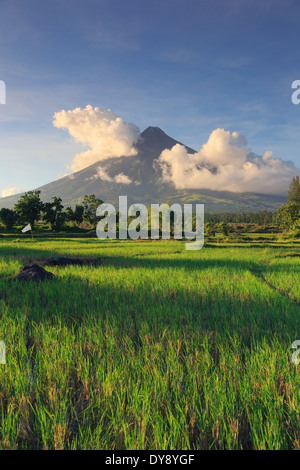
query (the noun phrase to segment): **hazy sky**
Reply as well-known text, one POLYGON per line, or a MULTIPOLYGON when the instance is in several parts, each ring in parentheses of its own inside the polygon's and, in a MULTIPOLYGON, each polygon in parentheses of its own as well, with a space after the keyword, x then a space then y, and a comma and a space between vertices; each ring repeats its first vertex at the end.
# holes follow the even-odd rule
POLYGON ((0 104, 0 196, 16 190, 29 190, 54 180, 74 164, 74 156, 87 150, 82 139, 76 143, 68 132, 53 124, 54 114, 90 105, 122 118, 121 125, 135 132, 136 126, 142 131, 150 125, 161 127, 166 133, 198 151, 214 131, 219 128, 245 136, 250 150, 260 156, 272 150, 274 158, 293 161, 300 168, 300 105, 291 104, 292 82, 300 78, 300 35, 299 31, 300 4, 299 0, 104 0, 5 0, 0 0, 0 79, 6 82, 6 105, 0 104))

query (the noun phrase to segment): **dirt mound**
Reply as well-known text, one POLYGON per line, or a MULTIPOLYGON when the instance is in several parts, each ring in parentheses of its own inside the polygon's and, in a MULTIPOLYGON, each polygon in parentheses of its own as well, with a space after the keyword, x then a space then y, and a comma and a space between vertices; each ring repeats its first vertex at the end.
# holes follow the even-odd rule
POLYGON ((31 264, 33 265, 26 266, 21 269, 18 275, 15 279, 19 281, 38 281, 53 280, 56 276, 52 273, 47 271, 42 267, 36 264, 31 264))

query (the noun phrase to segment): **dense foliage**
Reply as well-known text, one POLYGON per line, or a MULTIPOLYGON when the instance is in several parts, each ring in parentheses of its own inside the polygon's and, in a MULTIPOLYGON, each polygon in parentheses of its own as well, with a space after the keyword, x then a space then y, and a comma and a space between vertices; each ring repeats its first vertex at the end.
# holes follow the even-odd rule
POLYGON ((277 224, 281 226, 291 235, 300 236, 300 187, 299 176, 295 176, 290 185, 288 196, 288 202, 279 209, 275 215, 274 220, 277 224))

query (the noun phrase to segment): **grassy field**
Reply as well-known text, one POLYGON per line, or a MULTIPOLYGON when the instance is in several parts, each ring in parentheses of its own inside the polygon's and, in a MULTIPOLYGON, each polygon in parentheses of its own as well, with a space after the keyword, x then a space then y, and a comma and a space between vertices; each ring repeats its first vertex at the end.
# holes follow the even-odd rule
POLYGON ((292 342, 300 338, 300 244, 278 241, 229 244, 209 244, 199 251, 186 251, 184 241, 102 241, 95 239, 3 239, 0 243, 0 338, 6 345, 6 364, 0 365, 0 449, 248 449, 300 449, 300 367, 292 363, 292 342), (57 267, 46 267, 58 277, 53 282, 22 284, 13 279, 25 264, 39 263, 55 255, 79 258, 94 258, 101 261, 96 265, 57 267))

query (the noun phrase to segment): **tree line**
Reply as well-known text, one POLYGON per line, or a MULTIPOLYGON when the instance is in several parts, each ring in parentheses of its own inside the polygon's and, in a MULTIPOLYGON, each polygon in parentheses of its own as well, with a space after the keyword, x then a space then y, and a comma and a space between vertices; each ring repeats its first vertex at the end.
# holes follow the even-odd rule
POLYGON ((78 226, 84 222, 88 223, 92 228, 96 228, 96 211, 99 205, 103 203, 102 199, 97 198, 94 194, 85 196, 81 204, 76 205, 74 209, 68 206, 64 212, 64 208, 61 197, 52 196, 52 202, 43 203, 40 198, 40 190, 26 192, 15 205, 13 209, 2 208, 0 211, 0 219, 6 230, 11 230, 17 224, 26 223, 30 223, 32 230, 35 228, 36 222, 41 220, 48 224, 51 230, 60 231, 64 226, 68 222, 78 226))
MULTIPOLYGON (((54 196, 51 202, 42 202, 40 198, 40 190, 34 190, 24 194, 15 205, 13 210, 5 208, 0 210, 0 219, 6 230, 10 230, 17 224, 26 223, 30 223, 32 230, 34 229, 36 222, 41 220, 48 224, 51 230, 58 231, 62 230, 67 223, 78 227, 84 222, 94 230, 99 219, 96 215, 97 208, 104 202, 93 194, 85 196, 81 204, 76 205, 74 209, 68 206, 65 210, 61 198, 54 196)), ((205 232, 209 235, 220 233, 227 236, 229 231, 228 223, 253 223, 259 225, 268 225, 273 224, 281 227, 286 231, 294 235, 300 235, 300 187, 299 176, 294 176, 289 187, 287 203, 274 213, 269 211, 264 210, 256 213, 249 212, 235 213, 229 212, 218 214, 205 214, 205 232)), ((171 224, 173 219, 171 212, 171 224)))
POLYGON ((255 213, 249 211, 237 213, 231 212, 218 213, 214 214, 211 213, 205 214, 205 221, 212 224, 227 223, 251 223, 261 225, 265 225, 272 224, 273 222, 275 212, 264 210, 255 213))

